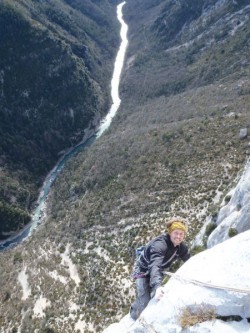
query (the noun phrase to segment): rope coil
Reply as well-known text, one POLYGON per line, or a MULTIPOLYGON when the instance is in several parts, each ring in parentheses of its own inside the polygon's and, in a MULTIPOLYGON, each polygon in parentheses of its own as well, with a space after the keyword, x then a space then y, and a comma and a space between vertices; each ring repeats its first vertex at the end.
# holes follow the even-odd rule
POLYGON ((178 279, 186 282, 191 283, 210 288, 226 290, 236 292, 250 294, 250 290, 244 289, 240 289, 231 287, 215 285, 210 283, 207 283, 200 281, 194 279, 184 278, 180 276, 175 273, 168 272, 164 272, 164 275, 167 275, 176 279, 178 279))

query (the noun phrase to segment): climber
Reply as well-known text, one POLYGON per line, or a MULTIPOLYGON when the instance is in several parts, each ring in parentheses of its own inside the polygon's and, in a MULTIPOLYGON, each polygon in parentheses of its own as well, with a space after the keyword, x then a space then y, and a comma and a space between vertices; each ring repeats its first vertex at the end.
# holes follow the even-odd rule
POLYGON ((184 220, 177 218, 179 219, 172 219, 166 223, 167 233, 159 236, 151 240, 141 251, 135 262, 134 271, 132 275, 136 282, 137 296, 130 309, 130 314, 132 319, 136 320, 144 309, 145 309, 149 301, 154 297, 158 301, 163 295, 163 290, 161 286, 161 283, 163 279, 163 270, 170 267, 173 262, 179 258, 185 262, 190 258, 190 255, 187 247, 183 242, 185 236, 187 232, 187 226, 184 220))

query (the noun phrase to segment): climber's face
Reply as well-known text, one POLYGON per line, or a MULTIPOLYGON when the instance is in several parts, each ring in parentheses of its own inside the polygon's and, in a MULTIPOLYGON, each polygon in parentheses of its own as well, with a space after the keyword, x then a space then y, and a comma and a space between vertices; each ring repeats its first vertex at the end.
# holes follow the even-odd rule
POLYGON ((170 239, 174 245, 174 246, 178 246, 184 239, 185 235, 185 232, 182 230, 176 229, 170 233, 170 239))

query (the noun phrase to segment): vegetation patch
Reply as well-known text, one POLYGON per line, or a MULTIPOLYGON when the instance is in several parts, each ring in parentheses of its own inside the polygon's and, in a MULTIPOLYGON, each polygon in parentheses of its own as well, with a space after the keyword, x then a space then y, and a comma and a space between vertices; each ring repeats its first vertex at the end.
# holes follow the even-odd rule
POLYGON ((228 233, 228 235, 230 238, 235 236, 239 233, 238 232, 236 228, 231 228, 233 227, 229 228, 228 233))
POLYGON ((182 329, 184 329, 206 321, 211 321, 216 319, 216 314, 215 309, 208 305, 203 305, 203 304, 199 306, 189 307, 185 308, 180 315, 179 320, 182 329))

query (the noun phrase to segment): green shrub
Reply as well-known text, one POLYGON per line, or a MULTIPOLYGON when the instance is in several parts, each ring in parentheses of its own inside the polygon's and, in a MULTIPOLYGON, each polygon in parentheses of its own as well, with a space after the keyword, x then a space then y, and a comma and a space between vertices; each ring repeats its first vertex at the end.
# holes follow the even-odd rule
POLYGON ((231 237, 233 237, 237 235, 238 233, 237 229, 235 228, 229 228, 228 232, 228 236, 231 237))
POLYGON ((216 229, 217 225, 214 223, 212 222, 208 224, 205 231, 205 235, 208 237, 213 231, 214 230, 216 229))
POLYGON ((14 263, 18 262, 22 262, 23 261, 22 254, 20 252, 16 252, 14 255, 13 261, 14 263))
POLYGON ((167 143, 171 142, 174 137, 174 134, 169 132, 164 133, 162 136, 162 140, 165 142, 169 142, 167 143))
POLYGON ((199 246, 195 246, 195 247, 191 249, 191 254, 192 256, 197 254, 205 250, 206 248, 204 246, 198 245, 199 246))
POLYGON ((50 328, 44 328, 42 331, 42 333, 56 333, 56 331, 54 329, 50 328))
POLYGON ((59 248, 59 252, 62 253, 66 252, 65 251, 65 246, 63 245, 62 244, 59 248))
POLYGON ((3 302, 4 302, 10 299, 11 295, 12 294, 8 291, 5 291, 3 295, 3 302))
POLYGON ((226 195, 226 198, 225 196, 224 200, 226 204, 231 200, 231 195, 226 195))

